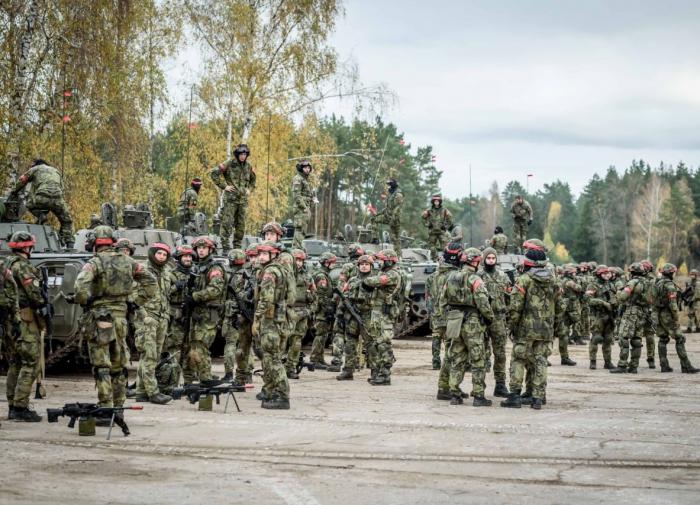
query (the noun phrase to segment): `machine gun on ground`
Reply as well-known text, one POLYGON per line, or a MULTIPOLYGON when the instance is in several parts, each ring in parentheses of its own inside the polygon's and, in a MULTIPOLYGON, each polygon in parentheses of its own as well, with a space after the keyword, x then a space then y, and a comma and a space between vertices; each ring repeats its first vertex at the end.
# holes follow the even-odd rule
POLYGON ((80 419, 79 434, 89 436, 95 434, 94 427, 95 418, 110 418, 109 430, 106 439, 110 441, 113 424, 117 424, 120 427, 125 437, 130 435, 130 431, 124 419, 123 414, 123 410, 142 410, 143 406, 117 407, 101 407, 97 404, 81 403, 66 403, 63 408, 53 409, 47 409, 47 419, 49 423, 54 423, 58 422, 58 417, 65 416, 70 418, 68 425, 69 428, 74 428, 76 419, 80 419))
POLYGON ((216 397, 216 405, 220 404, 220 395, 227 394, 224 413, 226 413, 229 401, 232 397, 238 412, 242 412, 234 394, 236 392, 246 392, 246 386, 218 380, 208 380, 183 386, 183 387, 173 389, 171 395, 174 400, 179 400, 185 395, 192 405, 200 401, 200 406, 199 410, 211 410, 211 401, 202 403, 202 399, 216 397))

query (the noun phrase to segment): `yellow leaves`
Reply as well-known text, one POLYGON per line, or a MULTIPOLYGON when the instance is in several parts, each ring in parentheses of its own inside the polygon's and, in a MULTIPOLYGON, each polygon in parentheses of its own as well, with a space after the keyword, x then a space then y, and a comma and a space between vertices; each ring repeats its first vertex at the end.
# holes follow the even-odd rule
POLYGON ((550 251, 550 257, 554 262, 559 264, 571 262, 571 257, 569 252, 565 245, 561 243, 557 243, 550 251))

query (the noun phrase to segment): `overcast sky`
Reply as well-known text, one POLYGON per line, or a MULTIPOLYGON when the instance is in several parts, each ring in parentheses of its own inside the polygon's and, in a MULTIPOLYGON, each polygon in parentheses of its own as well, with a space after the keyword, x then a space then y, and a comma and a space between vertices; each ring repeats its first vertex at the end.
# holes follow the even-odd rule
POLYGON ((352 57, 358 64, 362 80, 367 83, 385 82, 398 96, 398 103, 386 113, 414 146, 432 144, 443 174, 442 191, 451 198, 468 194, 467 169, 472 163, 474 192, 483 193, 494 179, 502 186, 513 178, 525 184, 526 174, 532 173, 531 190, 557 178, 568 181, 577 193, 595 172, 603 173, 610 164, 622 169, 634 158, 642 158, 655 165, 662 161, 676 164, 680 159, 693 166, 700 164, 700 1, 479 1, 347 0, 345 14, 333 39, 342 59, 352 57))

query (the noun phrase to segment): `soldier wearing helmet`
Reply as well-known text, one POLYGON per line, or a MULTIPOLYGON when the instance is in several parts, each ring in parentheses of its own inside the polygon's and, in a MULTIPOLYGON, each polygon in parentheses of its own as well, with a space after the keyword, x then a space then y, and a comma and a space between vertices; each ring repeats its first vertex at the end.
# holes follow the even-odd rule
POLYGON ((431 250, 432 258, 436 259, 438 255, 443 249, 446 243, 446 235, 453 230, 454 226, 452 214, 450 211, 443 207, 443 200, 441 194, 433 194, 430 199, 430 207, 422 212, 422 217, 423 223, 428 229, 428 248, 431 250))
POLYGON ((21 176, 11 193, 12 196, 16 195, 31 183, 31 188, 29 198, 27 202, 27 209, 41 222, 45 219, 47 212, 52 212, 60 223, 59 235, 64 246, 68 249, 73 249, 74 244, 72 216, 64 198, 63 185, 61 173, 42 159, 36 159, 29 170, 21 176))
POLYGON ((533 211, 530 205, 521 195, 517 195, 511 206, 510 210, 513 217, 513 222, 514 238, 515 242, 518 246, 519 251, 522 251, 521 246, 526 239, 529 226, 532 224, 533 216, 533 211))
POLYGON ((562 317, 562 330, 558 336, 558 347, 562 365, 569 366, 575 366, 577 363, 570 359, 568 351, 569 337, 575 338, 576 331, 579 327, 581 315, 581 300, 585 291, 585 285, 577 276, 577 269, 575 265, 569 263, 564 265, 560 285, 562 292, 562 303, 565 307, 562 317))
POLYGON ((137 401, 149 401, 156 404, 165 404, 172 400, 170 396, 162 393, 159 389, 156 373, 168 329, 170 306, 169 298, 172 288, 172 278, 170 268, 168 264, 172 251, 168 245, 161 243, 153 243, 148 250, 148 260, 146 264, 146 270, 156 279, 156 287, 155 291, 149 286, 138 285, 136 296, 136 302, 141 310, 141 316, 135 320, 136 336, 136 349, 140 352, 135 395, 137 401))
POLYGON ((602 349, 605 370, 614 368, 612 361, 612 347, 614 340, 615 316, 617 309, 616 287, 612 281, 612 270, 605 265, 598 265, 594 272, 594 280, 587 285, 586 294, 591 310, 591 327, 592 335, 589 346, 590 369, 596 369, 598 344, 602 344, 602 349))
POLYGON ((673 280, 678 268, 673 264, 667 263, 660 269, 661 276, 656 280, 654 296, 658 319, 658 349, 661 372, 672 372, 667 355, 667 346, 672 337, 675 342, 675 347, 681 366, 682 373, 694 374, 700 371, 690 363, 685 346, 685 337, 681 331, 679 321, 679 309, 678 304, 679 290, 673 280))
POLYGON ((221 223, 221 229, 220 236, 224 253, 227 254, 230 249, 230 237, 233 232, 233 240, 232 247, 239 248, 244 235, 246 210, 250 193, 256 188, 256 175, 248 159, 250 151, 247 145, 241 144, 234 149, 234 159, 226 161, 211 170, 210 175, 215 185, 223 192, 222 205, 219 212, 221 223))
POLYGON ((156 280, 148 269, 128 256, 114 249, 115 240, 112 228, 108 226, 99 226, 94 229, 94 237, 93 246, 96 254, 83 267, 75 282, 75 294, 74 301, 82 306, 94 326, 87 330, 88 347, 98 396, 98 404, 103 407, 120 407, 125 403, 128 372, 126 367, 129 355, 126 339, 128 331, 127 318, 127 303, 132 295, 134 282, 138 282, 145 298, 155 297, 157 287, 156 280))
POLYGON ((384 209, 371 219, 374 224, 385 224, 389 226, 390 240, 398 257, 401 255, 401 243, 400 239, 401 217, 402 208, 404 201, 404 197, 399 187, 397 180, 392 177, 386 181, 388 189, 384 209))
MULTIPOLYGON (((20 340, 21 334, 21 321, 18 302, 18 288, 12 272, 2 257, 0 257, 0 355, 6 356, 8 364, 14 363, 13 354, 15 350, 14 342, 20 340)), ((9 410, 14 410, 13 406, 9 410)))
POLYGON ((193 241, 192 245, 197 263, 195 271, 197 276, 191 293, 186 294, 185 303, 191 310, 190 333, 190 348, 183 371, 184 381, 188 383, 211 379, 211 362, 210 347, 216 337, 217 327, 222 316, 222 309, 226 292, 226 278, 224 268, 213 260, 216 247, 213 241, 207 236, 200 236, 193 241))
POLYGON ((579 282, 583 288, 579 296, 580 306, 580 315, 579 322, 575 326, 572 338, 577 345, 584 345, 586 341, 590 339, 591 323, 590 309, 587 296, 585 294, 586 288, 590 283, 594 281, 594 272, 597 266, 596 262, 582 262, 579 266, 578 278, 579 282))
MULTIPOLYGON (((646 324, 644 335, 648 366, 651 369, 655 369, 656 335, 655 329, 658 325, 656 322, 658 317, 656 304, 652 303, 648 310, 647 318, 650 324, 646 324)), ((655 298, 655 283, 657 279, 653 264, 648 260, 644 260, 640 261, 645 273, 645 280, 647 292, 647 298, 651 299, 655 298)))
POLYGON ((303 241, 307 233, 312 211, 312 206, 316 202, 315 191, 311 184, 309 177, 313 168, 309 160, 303 160, 296 164, 297 173, 292 179, 292 209, 294 228, 294 236, 293 247, 303 249, 303 241))
POLYGON ((508 246, 508 239, 504 232, 503 228, 499 225, 494 228, 494 234, 490 240, 490 246, 496 250, 498 254, 506 254, 508 246))
POLYGON ((298 379, 299 376, 296 369, 301 350, 302 340, 308 329, 308 325, 312 315, 311 309, 316 299, 316 288, 312 277, 306 268, 306 253, 301 249, 295 249, 291 252, 294 259, 295 282, 295 299, 291 305, 293 313, 292 330, 289 337, 286 351, 287 359, 285 366, 287 379, 298 379))
POLYGON ((262 352, 263 388, 259 396, 262 401, 261 407, 267 409, 289 409, 289 387, 285 369, 282 360, 282 339, 287 330, 287 309, 286 304, 287 296, 286 292, 287 286, 286 275, 277 259, 281 249, 281 245, 267 240, 258 246, 259 261, 262 266, 259 283, 256 295, 256 305, 252 336, 259 341, 262 352))
POLYGON ((136 249, 133 243, 130 239, 126 238, 119 238, 115 244, 115 249, 120 252, 129 256, 134 256, 136 249))
POLYGON ((332 329, 335 318, 335 312, 336 308, 333 293, 333 282, 329 274, 336 264, 337 259, 335 255, 329 252, 324 252, 319 259, 319 268, 313 273, 313 278, 316 288, 316 296, 317 298, 315 320, 315 335, 312 347, 310 359, 317 368, 325 369, 329 366, 325 361, 324 354, 324 350, 326 343, 332 337, 332 329))
POLYGON ((449 357, 451 342, 447 340, 446 329, 447 322, 444 304, 442 302, 444 287, 450 274, 460 267, 459 261, 462 251, 462 244, 458 242, 451 242, 443 249, 437 271, 430 275, 426 281, 426 303, 430 316, 432 336, 433 369, 439 369, 437 400, 451 400, 452 396, 450 392, 449 379, 451 369, 450 365, 451 361, 449 357), (444 359, 440 361, 440 349, 442 340, 444 343, 444 359))
POLYGON ((32 235, 24 231, 15 231, 7 244, 12 253, 4 262, 3 273, 3 284, 7 284, 9 291, 14 284, 14 299, 8 299, 14 308, 18 306, 19 321, 14 317, 13 339, 8 339, 8 367, 6 392, 9 408, 9 419, 31 422, 41 421, 42 417, 29 408, 29 399, 33 384, 37 377, 39 368, 38 366, 42 344, 41 333, 44 328, 44 321, 40 312, 45 309, 45 303, 41 293, 41 276, 39 270, 30 263, 29 259, 36 242, 32 235))
POLYGON ((691 269, 689 273, 690 278, 686 285, 683 296, 688 312, 688 324, 686 329, 686 333, 690 333, 700 331, 700 327, 698 323, 699 318, 697 313, 700 306, 698 302, 700 299, 700 286, 698 286, 698 279, 700 276, 700 272, 695 269, 691 269))
POLYGON ((186 236, 193 236, 196 232, 195 215, 197 211, 198 203, 198 194, 202 185, 202 180, 198 177, 194 177, 190 182, 190 187, 185 190, 182 194, 178 205, 177 212, 180 224, 181 235, 186 236))

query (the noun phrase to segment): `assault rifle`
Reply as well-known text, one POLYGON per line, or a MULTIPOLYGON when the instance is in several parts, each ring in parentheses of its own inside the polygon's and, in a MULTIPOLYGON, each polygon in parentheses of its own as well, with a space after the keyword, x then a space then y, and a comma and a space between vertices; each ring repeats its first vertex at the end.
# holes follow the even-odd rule
MULTIPOLYGON (((244 300, 240 298, 236 290, 232 286, 231 290, 234 300, 236 303, 239 311, 246 321, 252 325, 254 317, 252 312, 250 309, 250 303, 248 300, 244 300)), ((247 273, 243 272, 244 277, 247 285, 251 283, 247 273)), ((246 292, 250 291, 248 285, 246 288, 246 292)))
POLYGON ((694 288, 690 283, 686 283, 686 287, 681 293, 679 299, 681 303, 679 309, 682 309, 683 305, 687 307, 691 306, 694 298, 694 288))
POLYGON ((360 314, 352 303, 336 285, 333 290, 333 292, 338 295, 339 299, 343 306, 348 312, 358 325, 360 332, 357 348, 360 359, 360 366, 364 368, 365 357, 362 351, 363 347, 364 347, 362 342, 363 338, 369 338, 369 333, 360 314))
POLYGON ((106 439, 110 440, 113 425, 116 424, 120 427, 125 437, 131 434, 122 414, 124 410, 143 410, 143 406, 101 407, 96 404, 82 403, 66 403, 63 408, 53 409, 47 409, 47 419, 49 423, 54 423, 58 422, 58 417, 65 416, 70 418, 68 425, 69 428, 74 428, 76 419, 99 418, 110 418, 109 430, 106 439))
POLYGON ((246 386, 219 380, 207 380, 187 385, 180 388, 173 388, 171 395, 174 400, 180 400, 185 395, 191 404, 197 403, 201 397, 212 396, 216 396, 216 405, 220 404, 220 395, 227 394, 224 412, 226 414, 229 399, 232 398, 238 411, 241 412, 240 408, 233 392, 246 392, 246 386))
POLYGON ((296 373, 299 374, 305 367, 310 372, 315 372, 315 367, 314 363, 305 361, 306 354, 302 351, 300 352, 298 361, 296 365, 296 373))

